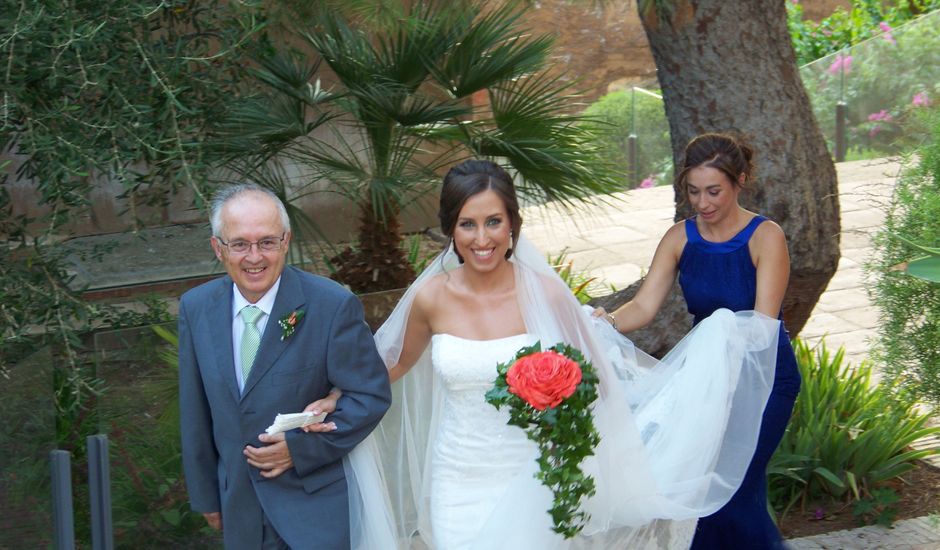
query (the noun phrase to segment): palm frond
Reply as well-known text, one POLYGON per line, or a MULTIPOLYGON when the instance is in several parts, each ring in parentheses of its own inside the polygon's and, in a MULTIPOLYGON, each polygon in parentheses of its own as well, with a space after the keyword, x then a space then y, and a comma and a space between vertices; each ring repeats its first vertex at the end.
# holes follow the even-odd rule
POLYGON ((328 113, 320 113, 311 120, 306 120, 306 110, 300 108, 297 101, 283 96, 276 96, 268 98, 247 98, 232 104, 223 123, 218 127, 215 138, 209 145, 211 149, 226 159, 236 159, 245 155, 265 160, 280 153, 298 139, 307 135, 318 127, 330 121, 335 116, 328 113))
POLYGON ((518 22, 523 10, 509 3, 472 22, 453 47, 449 49, 443 63, 432 70, 435 80, 455 97, 465 97, 477 91, 495 86, 537 71, 544 67, 554 41, 550 35, 534 37, 526 35, 519 27, 518 22))
POLYGON ((440 9, 430 2, 416 2, 408 16, 400 20, 397 25, 377 35, 377 43, 378 61, 383 79, 400 84, 407 89, 409 93, 414 93, 430 76, 431 67, 460 39, 461 28, 472 20, 472 11, 465 8, 461 9, 459 1, 453 9, 440 9))
POLYGON ((301 32, 301 36, 318 52, 344 86, 353 83, 360 86, 367 86, 374 83, 381 73, 375 69, 380 66, 378 53, 373 46, 370 37, 364 32, 355 28, 337 12, 327 11, 320 14, 314 21, 315 30, 301 32))
POLYGON ((215 138, 209 148, 227 161, 236 161, 247 156, 255 159, 256 164, 261 164, 281 153, 299 139, 308 135, 319 127, 329 122, 337 115, 322 108, 330 102, 337 100, 337 96, 320 88, 318 80, 311 82, 319 67, 319 62, 309 63, 297 56, 275 54, 259 59, 260 68, 252 71, 253 76, 270 87, 274 93, 259 94, 236 101, 229 108, 223 121, 217 129, 215 138))
POLYGON ((519 186, 521 191, 542 200, 552 200, 568 203, 587 199, 597 194, 606 194, 621 190, 621 179, 616 169, 602 159, 597 149, 593 126, 580 123, 587 119, 581 115, 569 114, 571 106, 577 102, 577 96, 572 91, 572 84, 544 74, 513 82, 492 91, 493 125, 479 124, 465 126, 473 134, 472 146, 480 155, 506 159, 522 178, 519 186))
POLYGON ((319 71, 321 60, 310 62, 308 58, 295 53, 277 53, 256 59, 261 68, 251 70, 251 74, 260 81, 274 89, 288 96, 296 99, 308 105, 316 106, 331 100, 335 97, 321 88, 319 80, 315 78, 319 71))

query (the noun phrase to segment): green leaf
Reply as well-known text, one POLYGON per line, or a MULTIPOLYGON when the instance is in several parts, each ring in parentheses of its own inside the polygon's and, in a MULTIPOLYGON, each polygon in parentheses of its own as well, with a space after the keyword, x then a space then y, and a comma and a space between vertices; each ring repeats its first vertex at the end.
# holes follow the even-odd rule
POLYGON ((161 518, 167 523, 175 527, 180 525, 181 517, 179 510, 175 509, 168 510, 161 510, 160 513, 161 518))
POLYGON ((894 237, 908 245, 916 249, 935 257, 940 256, 940 248, 934 248, 925 246, 914 242, 910 240, 899 235, 895 234, 894 237))
POLYGON ((845 483, 836 475, 826 468, 822 467, 818 467, 813 469, 813 473, 814 473, 822 477, 835 486, 841 488, 845 488, 845 483))
POLYGON ((906 269, 907 273, 915 277, 936 283, 940 283, 940 256, 935 255, 916 259, 909 262, 906 269))

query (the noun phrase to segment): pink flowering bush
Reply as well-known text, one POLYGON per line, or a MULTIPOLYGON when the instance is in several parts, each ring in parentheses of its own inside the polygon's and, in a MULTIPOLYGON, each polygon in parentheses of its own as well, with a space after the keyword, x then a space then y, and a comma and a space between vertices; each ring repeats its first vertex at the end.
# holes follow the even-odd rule
POLYGON ((874 138, 885 129, 887 128, 887 126, 879 123, 890 123, 894 121, 893 115, 884 109, 877 112, 869 114, 867 118, 868 121, 874 123, 869 127, 868 134, 869 138, 874 138))
POLYGON ((827 70, 830 75, 835 75, 841 72, 848 74, 850 72, 853 59, 852 55, 844 55, 840 53, 836 55, 834 60, 827 70))
POLYGON ((884 21, 879 22, 879 28, 883 31, 882 38, 894 45, 897 45, 897 42, 891 33, 892 29, 890 25, 884 21))
POLYGON ((859 43, 880 35, 883 40, 892 45, 897 45, 895 33, 901 25, 922 16, 928 16, 931 11, 940 7, 940 0, 919 0, 919 10, 913 10, 908 2, 897 0, 891 0, 884 2, 874 2, 870 0, 851 0, 851 8, 847 10, 841 6, 836 8, 831 15, 818 21, 804 19, 803 6, 798 2, 786 2, 787 21, 798 64, 803 65, 847 49, 859 43))

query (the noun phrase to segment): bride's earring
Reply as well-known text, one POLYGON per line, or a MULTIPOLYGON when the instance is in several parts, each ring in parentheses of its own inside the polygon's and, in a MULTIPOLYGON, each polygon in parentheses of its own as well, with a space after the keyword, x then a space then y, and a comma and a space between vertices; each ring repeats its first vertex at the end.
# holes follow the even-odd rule
POLYGON ((509 259, 512 255, 513 249, 512 242, 513 244, 513 235, 514 235, 512 230, 511 229, 509 235, 510 241, 510 245, 507 250, 505 254, 505 259, 509 259))
POLYGON ((464 259, 457 250, 455 242, 453 238, 451 238, 450 246, 452 247, 455 254, 458 260, 459 265, 464 263, 464 259))

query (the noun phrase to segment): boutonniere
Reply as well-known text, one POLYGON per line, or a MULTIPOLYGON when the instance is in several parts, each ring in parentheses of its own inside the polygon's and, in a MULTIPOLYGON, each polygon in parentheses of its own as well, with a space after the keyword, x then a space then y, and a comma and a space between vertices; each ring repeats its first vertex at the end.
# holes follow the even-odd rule
POLYGON ((278 323, 282 330, 281 341, 285 340, 292 335, 305 314, 304 310, 296 310, 283 316, 278 322, 278 323))

